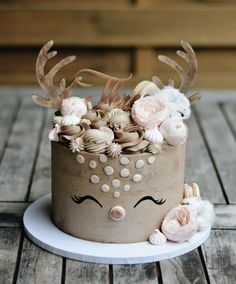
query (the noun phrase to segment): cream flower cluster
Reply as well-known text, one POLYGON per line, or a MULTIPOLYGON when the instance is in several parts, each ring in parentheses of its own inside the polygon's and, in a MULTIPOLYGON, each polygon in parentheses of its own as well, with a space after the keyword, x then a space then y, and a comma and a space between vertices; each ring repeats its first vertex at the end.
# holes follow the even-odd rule
MULTIPOLYGON (((164 139, 171 145, 176 146, 182 143, 186 139, 187 135, 187 126, 183 123, 183 119, 179 112, 175 112, 173 111, 175 103, 174 101, 171 102, 165 99, 166 96, 153 95, 149 96, 144 96, 134 102, 131 112, 132 117, 136 124, 143 127, 145 129, 144 138, 150 142, 156 144, 162 144, 164 139)), ((177 109, 177 102, 176 107, 177 109)))

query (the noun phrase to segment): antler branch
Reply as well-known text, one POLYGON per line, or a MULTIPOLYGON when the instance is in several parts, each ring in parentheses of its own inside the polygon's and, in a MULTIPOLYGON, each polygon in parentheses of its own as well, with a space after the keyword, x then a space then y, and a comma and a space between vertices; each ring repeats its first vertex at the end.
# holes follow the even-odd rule
MULTIPOLYGON (((189 69, 187 74, 182 67, 175 61, 168 57, 161 55, 158 56, 158 59, 162 62, 168 65, 174 69, 179 75, 181 80, 179 88, 180 92, 186 94, 193 84, 196 78, 198 68, 196 56, 190 44, 189 44, 185 41, 181 40, 180 43, 184 50, 184 51, 177 50, 177 55, 185 60, 188 63, 189 69)), ((153 82, 158 85, 156 86, 161 86, 163 85, 161 81, 158 77, 153 77, 153 82)), ((169 84, 173 86, 173 80, 169 79, 169 84)))
POLYGON ((70 85, 66 88, 66 80, 62 79, 60 83, 60 94, 57 94, 56 88, 53 83, 54 76, 58 73, 59 70, 76 59, 76 56, 69 56, 59 61, 46 75, 44 71, 45 66, 49 59, 53 58, 57 53, 57 51, 53 51, 49 52, 49 51, 53 45, 53 41, 50 41, 44 45, 40 51, 36 63, 36 76, 40 86, 47 95, 49 99, 44 98, 34 95, 32 97, 34 102, 39 105, 45 107, 55 109, 60 109, 61 104, 63 99, 69 97, 76 86, 79 85, 84 87, 88 87, 92 85, 81 83, 82 77, 76 77, 70 85))

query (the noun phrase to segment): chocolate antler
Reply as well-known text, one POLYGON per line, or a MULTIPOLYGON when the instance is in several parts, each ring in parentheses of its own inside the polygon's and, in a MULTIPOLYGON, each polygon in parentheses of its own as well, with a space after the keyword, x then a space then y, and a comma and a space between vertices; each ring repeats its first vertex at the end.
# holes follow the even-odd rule
POLYGON ((77 84, 84 87, 92 86, 91 85, 85 84, 79 81, 83 78, 77 76, 70 85, 66 88, 66 80, 63 78, 60 83, 60 95, 57 94, 56 88, 53 83, 53 79, 57 72, 63 67, 68 64, 72 62, 76 59, 76 56, 69 56, 65 58, 60 61, 46 74, 44 72, 44 68, 48 60, 57 55, 57 51, 53 51, 49 52, 49 51, 53 45, 53 41, 50 41, 44 45, 40 51, 36 63, 36 74, 39 84, 43 90, 47 95, 49 99, 47 99, 34 95, 32 97, 34 102, 39 105, 45 107, 55 109, 60 109, 61 104, 63 99, 68 98, 71 94, 77 84))
MULTIPOLYGON (((164 63, 165 63, 171 67, 179 74, 181 82, 180 81, 179 91, 185 94, 187 93, 187 92, 193 84, 196 78, 198 68, 196 56, 190 44, 181 39, 180 43, 183 48, 186 52, 178 50, 177 55, 184 59, 188 64, 189 68, 189 70, 187 74, 182 67, 175 61, 168 57, 161 55, 158 56, 158 59, 164 63)), ((154 76, 152 80, 159 88, 163 88, 164 85, 158 77, 154 76)), ((173 85, 173 80, 169 78, 169 83, 172 87, 173 85)))

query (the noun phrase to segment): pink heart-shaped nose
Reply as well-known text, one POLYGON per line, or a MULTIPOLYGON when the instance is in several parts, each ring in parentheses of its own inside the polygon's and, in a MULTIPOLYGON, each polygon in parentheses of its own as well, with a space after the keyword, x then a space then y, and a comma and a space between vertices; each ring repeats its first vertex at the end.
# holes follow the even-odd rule
POLYGON ((111 208, 110 212, 110 216, 112 220, 117 221, 119 221, 123 219, 124 218, 126 213, 125 214, 125 209, 123 207, 119 206, 113 206, 115 207, 111 208))

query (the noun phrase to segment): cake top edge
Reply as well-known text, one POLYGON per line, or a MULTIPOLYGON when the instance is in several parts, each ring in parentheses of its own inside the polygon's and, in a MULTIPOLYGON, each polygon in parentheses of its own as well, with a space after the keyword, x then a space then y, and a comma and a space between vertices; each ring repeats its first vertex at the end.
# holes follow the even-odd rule
POLYGON ((61 60, 46 73, 44 69, 48 61, 58 53, 50 50, 55 42, 49 41, 41 48, 36 61, 36 76, 40 86, 48 98, 44 98, 36 95, 32 96, 34 102, 41 106, 56 110, 53 120, 53 128, 49 135, 49 140, 63 143, 74 152, 85 151, 98 154, 104 153, 109 156, 115 158, 123 153, 127 154, 147 152, 156 154, 169 147, 177 146, 186 141, 188 132, 184 121, 191 116, 191 105, 200 99, 200 93, 188 97, 186 94, 195 82, 198 70, 198 65, 195 53, 190 44, 181 39, 180 44, 182 48, 175 53, 189 65, 187 73, 180 64, 167 56, 159 55, 158 59, 169 66, 177 72, 180 78, 180 84, 176 89, 174 80, 170 78, 166 86, 158 77, 153 75, 152 80, 142 81, 136 85, 131 95, 120 93, 119 89, 125 82, 131 79, 132 75, 125 78, 118 78, 90 69, 80 69, 71 83, 67 85, 63 77, 57 89, 52 80, 59 70, 76 59, 76 56, 69 56, 61 60), (105 81, 105 85, 96 104, 92 105, 92 97, 82 98, 71 96, 76 87, 92 87, 90 83, 84 82, 83 78, 87 73, 99 77, 105 81))

